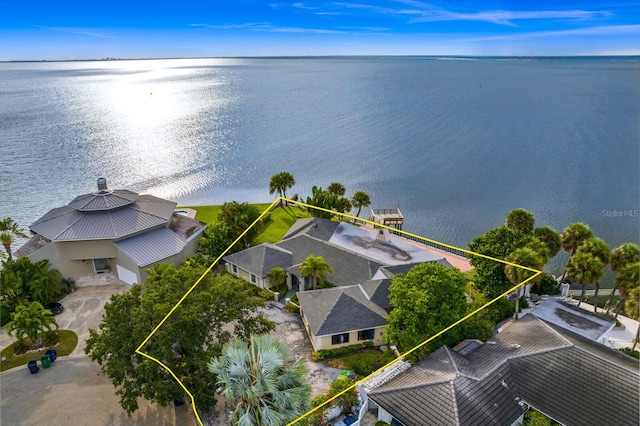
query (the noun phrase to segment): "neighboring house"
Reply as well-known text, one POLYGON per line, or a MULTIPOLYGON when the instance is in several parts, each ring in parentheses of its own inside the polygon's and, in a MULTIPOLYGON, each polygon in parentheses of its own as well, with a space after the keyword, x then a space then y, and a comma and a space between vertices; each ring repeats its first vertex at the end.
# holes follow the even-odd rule
POLYGON ((274 244, 263 244, 224 257, 227 271, 262 288, 271 286, 267 275, 273 267, 281 267, 287 271, 287 288, 297 288, 302 318, 315 350, 346 346, 363 341, 370 340, 379 345, 389 309, 388 292, 390 280, 396 273, 407 272, 411 267, 423 262, 438 262, 451 267, 442 255, 432 253, 384 231, 364 229, 344 222, 336 222, 324 219, 313 218, 297 220, 279 242, 274 244), (323 257, 334 273, 325 273, 325 280, 336 287, 330 289, 311 291, 309 279, 300 273, 300 266, 310 254, 323 257))
POLYGON ((396 425, 515 425, 530 406, 563 425, 639 425, 640 421, 638 408, 640 375, 637 360, 566 329, 549 324, 528 313, 485 344, 480 344, 476 341, 457 350, 442 347, 414 365, 384 382, 369 386, 365 382, 363 392, 371 409, 377 407, 378 419, 396 425))
POLYGON ((108 190, 105 179, 100 178, 96 192, 78 196, 65 206, 53 209, 29 226, 33 237, 17 251, 19 256, 28 256, 33 262, 48 258, 52 268, 58 269, 62 275, 76 280, 96 274, 113 273, 121 280, 129 284, 141 283, 146 277, 145 269, 156 263, 169 263, 178 264, 198 250, 198 242, 206 225, 182 215, 174 214, 176 203, 150 195, 142 195, 126 190, 108 190))

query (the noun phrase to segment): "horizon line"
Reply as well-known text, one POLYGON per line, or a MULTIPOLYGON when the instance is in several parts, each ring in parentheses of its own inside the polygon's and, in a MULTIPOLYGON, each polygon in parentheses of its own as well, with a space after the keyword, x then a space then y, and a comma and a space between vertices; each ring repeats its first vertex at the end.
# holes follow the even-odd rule
POLYGON ((454 54, 446 55, 414 54, 403 55, 385 54, 377 54, 373 55, 367 54, 355 54, 351 55, 250 55, 228 56, 187 56, 165 57, 143 57, 117 58, 113 57, 78 59, 30 59, 0 60, 0 63, 31 63, 54 62, 95 62, 153 60, 205 59, 316 59, 347 58, 460 58, 488 58, 511 59, 534 59, 571 58, 640 58, 640 54, 588 55, 589 54, 561 55, 458 55, 454 54))

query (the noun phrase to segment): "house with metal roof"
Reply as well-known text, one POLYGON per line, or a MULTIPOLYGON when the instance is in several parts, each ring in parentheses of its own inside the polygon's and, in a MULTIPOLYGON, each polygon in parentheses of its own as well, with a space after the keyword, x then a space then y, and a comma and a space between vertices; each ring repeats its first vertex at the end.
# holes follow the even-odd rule
POLYGON ((640 378, 638 360, 564 328, 549 323, 531 314, 527 314, 489 341, 456 351, 443 346, 425 358, 386 381, 365 382, 361 394, 365 395, 369 409, 377 409, 377 419, 396 425, 517 425, 527 409, 534 408, 562 425, 640 425, 638 405, 640 398, 640 378))
POLYGON ((68 205, 53 209, 37 220, 29 227, 33 237, 17 251, 19 256, 28 256, 33 262, 48 258, 52 267, 59 270, 63 276, 76 280, 96 274, 113 274, 122 281, 131 284, 142 282, 146 276, 145 269, 156 263, 171 263, 178 264, 197 250, 199 240, 206 225, 186 216, 175 214, 176 203, 150 195, 141 195, 128 190, 109 190, 105 178, 99 178, 97 191, 76 197, 68 205))

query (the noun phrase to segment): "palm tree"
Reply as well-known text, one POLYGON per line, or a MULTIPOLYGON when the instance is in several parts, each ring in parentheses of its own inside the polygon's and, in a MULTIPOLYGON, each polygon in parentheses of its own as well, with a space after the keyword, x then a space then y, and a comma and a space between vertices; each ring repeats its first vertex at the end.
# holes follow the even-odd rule
POLYGON ((581 295, 578 308, 584 299, 587 284, 596 284, 603 275, 603 271, 604 265, 600 259, 587 252, 583 252, 581 253, 576 253, 570 260, 566 267, 566 271, 567 275, 573 282, 577 282, 581 284, 581 295))
POLYGON ((269 188, 269 194, 273 194, 276 192, 282 197, 286 198, 286 190, 290 188, 295 184, 295 180, 292 174, 283 170, 282 172, 272 176, 270 181, 269 188))
POLYGON ((344 185, 338 182, 333 182, 328 186, 327 191, 332 194, 337 195, 335 196, 342 197, 346 193, 346 189, 344 185))
POLYGON ((328 264, 322 256, 317 256, 310 254, 302 263, 300 267, 300 272, 303 276, 312 278, 313 284, 313 289, 316 290, 318 281, 321 285, 324 280, 324 276, 325 272, 333 273, 333 270, 328 264))
MULTIPOLYGON (((517 249, 506 258, 505 260, 511 263, 539 270, 541 269, 544 263, 544 259, 534 250, 528 247, 522 247, 524 248, 517 249)), ((516 266, 509 265, 505 265, 505 273, 507 277, 515 286, 521 283, 536 273, 516 266)), ((516 296, 515 319, 518 320, 519 303, 521 295, 521 285, 516 291, 516 296)))
POLYGON ((32 302, 30 305, 19 305, 11 316, 11 320, 6 326, 6 330, 10 335, 14 335, 18 340, 22 340, 26 337, 34 344, 40 348, 40 342, 38 342, 38 336, 43 332, 52 330, 53 328, 58 329, 58 325, 50 310, 44 309, 42 304, 38 302, 32 302))
MULTIPOLYGON (((601 238, 592 237, 584 241, 582 245, 578 248, 577 253, 588 253, 600 260, 603 265, 603 267, 609 264, 611 255, 611 251, 608 245, 601 238)), ((597 313, 597 300, 599 289, 599 280, 594 284, 596 285, 594 295, 594 312, 597 313)))
POLYGON ((560 235, 554 229, 549 226, 545 226, 534 229, 534 234, 539 240, 545 243, 548 247, 550 252, 549 254, 549 258, 553 258, 557 254, 561 248, 561 242, 560 235))
MULTIPOLYGON (((613 272, 618 272, 629 264, 640 261, 640 249, 636 244, 630 243, 625 243, 611 251, 610 268, 613 272)), ((608 315, 613 304, 614 296, 618 286, 616 281, 614 279, 614 288, 613 288, 610 296, 606 314, 608 315)))
POLYGON ((8 256, 9 261, 13 259, 12 255, 11 244, 13 243, 14 239, 18 237, 23 238, 29 238, 18 226, 10 216, 0 221, 0 240, 6 251, 8 256))
POLYGON ((615 318, 617 319, 620 310, 620 306, 625 306, 625 303, 631 292, 640 285, 640 262, 636 262, 626 266, 620 270, 614 278, 619 288, 621 299, 618 301, 615 318))
POLYGON ((527 234, 532 234, 534 230, 535 219, 532 213, 526 210, 527 209, 515 209, 511 211, 507 214, 505 224, 508 228, 521 231, 527 234))
POLYGON ((525 247, 530 249, 537 253, 540 257, 542 261, 542 265, 546 264, 550 257, 550 250, 547 244, 543 242, 539 239, 534 237, 525 247))
POLYGON ((222 389, 222 393, 234 409, 229 415, 230 424, 245 426, 278 426, 288 424, 307 411, 310 407, 311 388, 305 378, 308 371, 303 359, 289 363, 290 349, 270 335, 250 336, 250 341, 234 340, 225 345, 221 356, 212 360, 209 364, 209 370, 217 376, 217 383, 222 389))
POLYGON ((362 207, 366 207, 371 205, 370 197, 366 192, 359 190, 354 193, 351 200, 353 207, 358 208, 356 216, 358 218, 362 207))
MULTIPOLYGON (((625 310, 630 318, 637 320, 640 318, 640 287, 635 287, 629 292, 628 297, 625 304, 625 310)), ((635 351, 636 346, 640 337, 640 324, 639 324, 634 340, 632 351, 635 351)))
POLYGON ((267 274, 267 276, 270 280, 271 287, 278 287, 282 284, 286 282, 287 276, 285 269, 278 267, 273 267, 267 274))
MULTIPOLYGON (((571 224, 565 229, 561 235, 561 245, 564 250, 570 252, 568 263, 574 255, 577 249, 582 243, 585 240, 593 236, 592 232, 586 224, 577 222, 571 224)), ((567 272, 567 265, 565 265, 565 269, 562 275, 560 282, 563 282, 567 272)))

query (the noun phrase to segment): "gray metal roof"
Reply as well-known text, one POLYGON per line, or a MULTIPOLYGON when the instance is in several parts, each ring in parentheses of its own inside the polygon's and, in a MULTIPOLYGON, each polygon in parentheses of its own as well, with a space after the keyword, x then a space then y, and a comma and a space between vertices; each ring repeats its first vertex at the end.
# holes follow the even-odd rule
POLYGON ((138 194, 128 190, 101 190, 97 192, 78 196, 68 204, 75 209, 81 211, 103 211, 115 209, 131 204, 138 198, 138 194))
POLYGON ((363 330, 380 327, 386 324, 386 312, 374 303, 368 300, 359 286, 341 287, 311 291, 297 292, 301 309, 314 336, 330 335, 357 330, 363 330))
POLYGON ((402 373, 370 392, 369 397, 406 425, 431 424, 419 419, 434 419, 433 424, 472 425, 500 425, 513 423, 525 409, 517 403, 521 400, 566 425, 637 425, 640 421, 638 410, 640 376, 637 361, 626 355, 566 330, 548 325, 532 315, 526 315, 471 354, 464 356, 446 348, 441 348, 402 373), (443 414, 456 412, 457 418, 437 418, 443 414), (452 384, 452 391, 447 392, 445 382, 452 384))
POLYGON ((264 278, 273 267, 280 267, 286 269, 292 265, 293 254, 286 250, 270 243, 265 243, 224 257, 223 260, 239 267, 259 277, 264 278))
POLYGON ((165 226, 152 231, 113 243, 118 248, 136 263, 140 267, 144 267, 182 252, 186 245, 186 241, 165 226))
POLYGON ((81 211, 71 206, 66 206, 53 209, 39 219, 30 226, 30 230, 53 241, 79 241, 83 240, 120 239, 167 224, 177 203, 148 195, 138 196, 138 200, 117 209, 98 211, 81 211))

